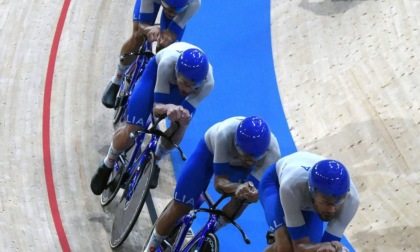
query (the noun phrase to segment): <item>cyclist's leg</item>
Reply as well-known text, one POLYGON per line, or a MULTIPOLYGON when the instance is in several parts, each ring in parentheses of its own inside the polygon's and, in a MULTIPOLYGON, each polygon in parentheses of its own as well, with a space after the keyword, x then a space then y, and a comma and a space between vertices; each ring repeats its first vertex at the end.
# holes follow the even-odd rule
POLYGON ((131 147, 134 141, 130 137, 130 132, 137 131, 142 128, 140 126, 132 124, 125 124, 116 131, 113 136, 113 140, 111 144, 107 154, 102 162, 96 171, 91 181, 91 189, 94 194, 101 195, 106 186, 113 169, 115 161, 117 160, 119 155, 127 149, 131 147))
POLYGON ((152 236, 147 245, 145 251, 151 247, 157 247, 163 240, 175 227, 177 221, 195 207, 200 195, 207 187, 213 174, 213 170, 212 166, 213 156, 208 149, 203 138, 201 140, 196 149, 184 166, 178 180, 175 190, 172 202, 164 212, 160 216, 156 222, 155 230, 153 232, 152 236))
POLYGON ((157 67, 155 60, 152 58, 145 70, 144 74, 139 80, 134 89, 128 105, 127 116, 127 123, 121 127, 114 133, 112 142, 108 153, 104 160, 94 175, 91 181, 91 189, 95 195, 101 194, 105 188, 115 162, 121 153, 132 146, 133 141, 130 137, 130 132, 138 130, 145 125, 148 117, 152 111, 153 103, 153 95, 156 77, 157 67))
POLYGON ((286 252, 293 251, 293 246, 286 227, 285 225, 284 225, 275 230, 274 233, 275 242, 268 246, 264 251, 265 252, 286 252))
POLYGON ((157 221, 154 229, 149 240, 148 244, 146 244, 144 251, 147 252, 152 251, 160 245, 166 237, 168 237, 172 231, 175 227, 178 220, 188 213, 193 207, 189 205, 172 200, 166 209, 162 212, 157 221))
POLYGON ((130 137, 130 133, 142 127, 146 127, 147 120, 153 108, 154 96, 154 92, 157 70, 157 65, 154 57, 152 58, 146 68, 141 78, 137 82, 128 103, 127 114, 127 123, 118 129, 117 130, 114 135, 112 144, 117 151, 124 151, 130 147, 133 143, 130 137))
MULTIPOLYGON (((135 51, 138 51, 142 45, 143 45, 146 40, 146 38, 143 34, 139 21, 134 20, 133 23, 133 28, 131 37, 126 41, 125 42, 122 47, 120 53, 121 55, 135 51)), ((123 62, 119 62, 118 65, 122 68, 123 72, 121 74, 125 72, 129 66, 133 63, 136 57, 137 56, 132 56, 130 57, 126 57, 123 62)), ((118 78, 115 74, 112 80, 122 80, 120 79, 116 79, 118 78)), ((119 69, 117 69, 116 74, 120 74, 119 69)))
POLYGON ((161 216, 156 226, 157 232, 164 235, 168 235, 175 226, 178 219, 189 212, 192 208, 196 207, 201 194, 207 187, 213 174, 213 168, 212 166, 213 156, 208 149, 203 138, 201 140, 193 153, 187 161, 181 172, 175 188, 173 202, 161 216))
POLYGON ((177 41, 181 41, 186 27, 184 26, 183 28, 178 25, 174 20, 170 19, 165 15, 161 15, 160 22, 160 36, 158 41, 156 50, 158 51, 177 41))
MULTIPOLYGON (((118 59, 117 66, 115 72, 104 93, 102 98, 102 102, 106 107, 111 108, 114 106, 117 94, 125 72, 135 59, 135 56, 131 57, 126 57, 123 63, 118 59)), ((133 16, 133 25, 132 34, 129 39, 125 41, 120 51, 120 55, 134 51, 137 51, 140 47, 145 42, 145 38, 142 34, 141 27, 139 22, 140 14, 140 10, 141 0, 137 0, 134 7, 133 16)))
POLYGON ((258 187, 260 199, 261 204, 264 210, 266 221, 269 226, 270 230, 274 232, 275 242, 266 248, 265 252, 278 251, 292 251, 292 245, 284 220, 284 214, 280 199, 279 190, 279 185, 276 172, 275 164, 269 167, 261 179, 258 187))

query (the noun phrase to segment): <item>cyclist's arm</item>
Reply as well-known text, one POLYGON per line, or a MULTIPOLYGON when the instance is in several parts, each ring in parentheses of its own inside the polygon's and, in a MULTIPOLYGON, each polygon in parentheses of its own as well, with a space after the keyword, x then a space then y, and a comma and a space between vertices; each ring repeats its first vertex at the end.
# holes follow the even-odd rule
MULTIPOLYGON (((175 122, 171 122, 170 127, 165 131, 165 135, 170 136, 174 143, 179 144, 183 138, 185 134, 187 127, 188 126, 181 126, 179 123, 175 122)), ((174 148, 175 147, 164 139, 162 139, 162 145, 168 150, 170 150, 174 148)))
POLYGON ((219 176, 215 176, 214 182, 214 186, 217 192, 221 194, 226 194, 230 196, 234 196, 239 186, 243 184, 239 183, 235 183, 231 182, 228 178, 228 176, 222 175, 217 175, 219 176))
MULTIPOLYGON (((189 123, 191 119, 191 116, 188 110, 180 106, 172 104, 163 104, 159 103, 154 105, 153 111, 154 115, 167 115, 171 123, 167 130, 165 131, 165 135, 169 136, 176 144, 180 143, 184 135, 189 123)), ((162 139, 162 144, 165 149, 170 150, 174 147, 173 145, 164 139, 162 139)))
POLYGON ((216 191, 222 194, 226 194, 230 196, 235 196, 235 198, 241 199, 245 199, 251 202, 256 202, 258 199, 258 192, 256 188, 254 186, 252 182, 239 183, 235 183, 230 181, 227 176, 223 175, 216 175, 215 177, 214 184, 216 191))
POLYGON ((138 27, 138 28, 140 32, 144 37, 148 39, 149 42, 157 41, 158 38, 160 33, 160 28, 158 25, 154 25, 149 23, 141 22, 139 22, 138 27))
POLYGON ((142 35, 147 36, 147 35, 151 30, 155 29, 159 29, 159 25, 155 25, 148 23, 143 22, 139 22, 139 27, 142 34, 142 35))

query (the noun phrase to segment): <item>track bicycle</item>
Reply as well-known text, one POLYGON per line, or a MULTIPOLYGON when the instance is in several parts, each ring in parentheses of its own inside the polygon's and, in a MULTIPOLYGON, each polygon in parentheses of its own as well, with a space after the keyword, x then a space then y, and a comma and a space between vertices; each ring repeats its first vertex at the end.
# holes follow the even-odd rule
POLYGON ((127 53, 120 56, 120 62, 122 62, 128 57, 136 56, 136 60, 132 63, 125 73, 124 76, 123 81, 118 92, 114 108, 115 110, 113 121, 114 127, 117 127, 119 123, 122 123, 125 119, 126 114, 128 105, 128 100, 130 96, 134 89, 135 85, 143 73, 149 61, 154 55, 152 48, 152 44, 146 41, 140 49, 139 51, 127 53))
POLYGON ((169 141, 179 152, 183 160, 187 160, 182 150, 178 145, 174 143, 170 136, 166 136, 159 128, 159 123, 165 116, 156 119, 150 115, 147 125, 151 127, 146 127, 136 132, 130 133, 130 136, 135 142, 131 149, 121 154, 115 163, 114 168, 106 187, 101 196, 101 204, 104 206, 108 205, 115 197, 121 188, 123 192, 116 209, 110 237, 110 244, 111 248, 117 248, 124 242, 130 233, 136 222, 148 197, 150 197, 150 189, 156 188, 160 169, 156 164, 155 153, 159 138, 162 137, 169 141), (143 143, 146 135, 150 135, 150 141, 143 143), (145 145, 144 150, 141 151, 142 145, 145 145))
MULTIPOLYGON (((224 211, 218 209, 218 205, 229 196, 225 194, 223 195, 214 203, 207 191, 204 191, 201 195, 199 200, 200 204, 207 202, 209 208, 198 208, 191 210, 188 214, 183 216, 177 223, 174 229, 171 233, 161 244, 155 251, 158 252, 219 252, 219 241, 215 233, 215 229, 218 218, 222 215, 226 219, 239 230, 246 244, 252 243, 243 230, 234 220, 239 211, 244 204, 249 204, 249 202, 242 200, 240 205, 232 216, 228 216, 224 211), (186 239, 193 222, 196 218, 198 213, 206 213, 210 216, 207 221, 198 232, 198 233, 189 240, 186 239)), ((145 243, 147 245, 152 235, 155 225, 145 243)))

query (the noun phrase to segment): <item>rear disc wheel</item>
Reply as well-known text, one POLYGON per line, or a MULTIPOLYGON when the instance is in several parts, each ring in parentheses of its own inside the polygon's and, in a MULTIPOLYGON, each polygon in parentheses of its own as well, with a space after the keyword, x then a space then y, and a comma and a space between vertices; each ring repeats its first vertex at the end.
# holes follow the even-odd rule
POLYGON ((152 174, 155 168, 155 158, 154 153, 150 152, 148 160, 144 164, 141 169, 141 174, 137 180, 138 181, 127 181, 127 183, 137 183, 134 187, 134 191, 130 199, 123 198, 116 208, 111 234, 110 244, 111 248, 116 248, 120 246, 126 239, 130 233, 136 222, 140 214, 146 200, 149 195, 149 186, 152 174))

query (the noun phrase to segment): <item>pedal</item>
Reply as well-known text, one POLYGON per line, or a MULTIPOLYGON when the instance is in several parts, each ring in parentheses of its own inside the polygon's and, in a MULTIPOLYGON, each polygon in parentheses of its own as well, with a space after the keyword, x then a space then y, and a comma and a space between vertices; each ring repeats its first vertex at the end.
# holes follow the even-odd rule
POLYGON ((159 175, 160 171, 160 167, 156 165, 153 173, 151 177, 151 180, 149 186, 150 189, 155 189, 157 187, 158 183, 159 175))

